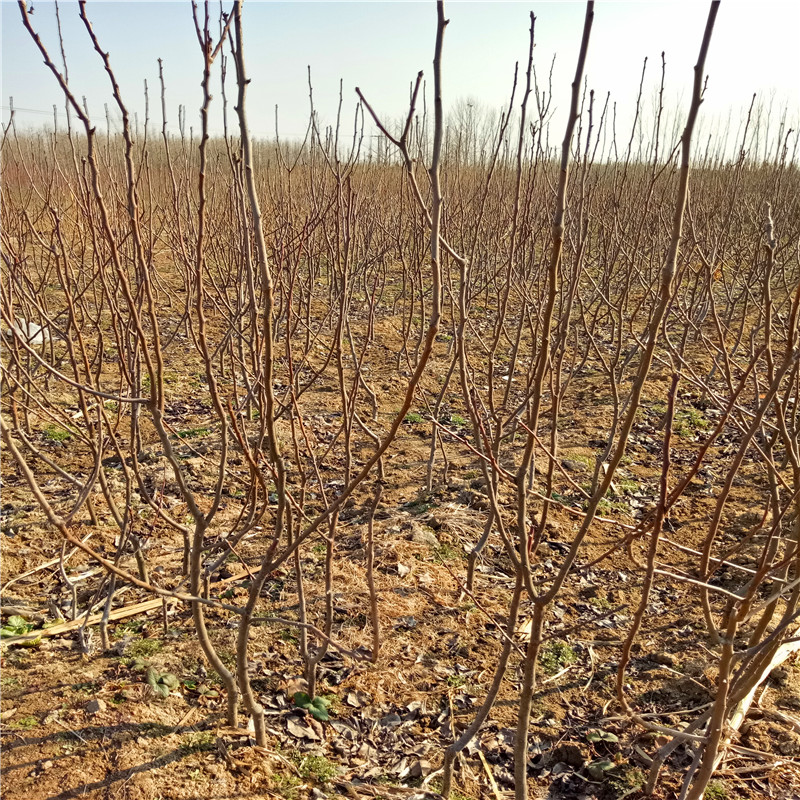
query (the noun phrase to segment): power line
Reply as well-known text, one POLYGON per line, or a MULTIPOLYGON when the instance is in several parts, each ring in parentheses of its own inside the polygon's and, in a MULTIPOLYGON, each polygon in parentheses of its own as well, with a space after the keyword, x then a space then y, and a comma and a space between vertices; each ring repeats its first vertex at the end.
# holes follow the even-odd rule
MULTIPOLYGON (((21 108, 23 107, 3 105, 0 108, 5 111, 9 111, 38 114, 52 116, 53 112, 53 109, 48 110, 21 108)), ((56 113, 60 113, 58 109, 56 109, 56 113)))

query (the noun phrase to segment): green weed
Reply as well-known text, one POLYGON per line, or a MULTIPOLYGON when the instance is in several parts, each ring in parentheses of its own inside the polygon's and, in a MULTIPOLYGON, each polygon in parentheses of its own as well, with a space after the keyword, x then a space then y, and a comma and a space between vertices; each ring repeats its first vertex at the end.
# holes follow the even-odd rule
POLYGON ((234 651, 226 647, 218 647, 217 652, 224 665, 230 670, 234 670, 236 665, 236 655, 234 651))
POLYGON ((425 513, 435 506, 435 504, 424 502, 413 502, 415 503, 408 504, 404 507, 412 514, 418 516, 425 513))
POLYGON ((156 654, 162 650, 164 644, 159 640, 155 639, 142 639, 132 643, 127 650, 127 654, 133 658, 146 658, 156 654))
POLYGON ((153 738, 159 738, 172 734, 172 729, 170 726, 159 723, 143 723, 140 731, 141 735, 153 738))
POLYGON ((309 755, 305 756, 297 756, 296 761, 297 767, 301 777, 307 780, 313 780, 323 784, 328 782, 338 775, 338 771, 337 766, 323 756, 318 756, 309 755))
POLYGON ((32 729, 38 726, 39 722, 37 718, 33 716, 26 716, 7 724, 11 727, 26 730, 32 729))
POLYGON ((50 425, 42 431, 43 437, 49 441, 62 443, 71 439, 71 433, 63 428, 55 425, 50 425))
MULTIPOLYGON (((456 790, 451 790, 450 796, 450 800, 470 800, 470 798, 456 790)), ((429 783, 432 791, 440 792, 442 788, 442 781, 435 779, 429 783)), ((386 781, 387 785, 396 785, 392 782, 386 781)))
POLYGON ((622 479, 615 482, 615 484, 618 490, 618 495, 632 495, 640 489, 640 484, 638 481, 631 479, 622 479))
POLYGON ((187 734, 179 746, 181 751, 186 754, 209 751, 215 749, 215 736, 213 732, 207 731, 200 731, 187 734))
POLYGON ((556 673, 561 669, 573 663, 577 660, 577 656, 574 650, 568 643, 560 641, 549 641, 543 647, 539 657, 539 661, 543 669, 548 675, 552 675, 556 673))
POLYGON ((11 615, 0 630, 0 637, 7 638, 25 635, 31 631, 35 626, 19 615, 11 615))
POLYGON ((603 497, 599 503, 597 509, 601 515, 607 515, 614 511, 622 513, 628 513, 631 511, 625 502, 615 502, 603 497))
POLYGON ((459 560, 463 557, 463 553, 457 548, 443 542, 439 547, 435 549, 435 553, 438 558, 443 561, 448 561, 459 560))
POLYGON ((116 624, 111 635, 116 638, 121 638, 126 634, 131 633, 140 634, 144 623, 140 620, 128 620, 128 621, 116 624))
MULTIPOLYGON (((148 667, 145 674, 147 684, 154 695, 163 699, 169 696, 172 691, 178 689, 180 684, 179 679, 171 673, 160 673, 152 667, 148 667)), ((120 701, 127 699, 123 690, 120 701)))
POLYGON ((673 427, 674 431, 678 436, 685 437, 693 437, 699 431, 707 430, 711 425, 700 410, 690 409, 678 411, 675 415, 673 427))
POLYGON ((293 697, 293 701, 296 706, 305 710, 312 716, 319 721, 327 721, 329 718, 328 709, 330 705, 330 701, 326 697, 318 696, 312 697, 304 692, 296 692, 293 697))
POLYGON ((272 788, 287 800, 295 800, 297 797, 297 789, 303 782, 301 778, 292 774, 273 774, 271 777, 272 788))
POLYGON ((96 694, 100 687, 100 684, 96 682, 82 682, 80 683, 72 684, 71 689, 76 692, 92 695, 96 694))
POLYGON ((207 436, 210 432, 208 428, 204 427, 197 427, 177 432, 177 436, 182 439, 194 438, 207 436))
POLYGON ((647 778, 646 774, 641 768, 628 765, 621 765, 611 774, 606 777, 609 787, 619 796, 624 796, 629 795, 640 789, 645 785, 647 778))
POLYGON ((724 785, 718 781, 712 781, 707 787, 704 794, 704 800, 729 800, 730 795, 724 785))

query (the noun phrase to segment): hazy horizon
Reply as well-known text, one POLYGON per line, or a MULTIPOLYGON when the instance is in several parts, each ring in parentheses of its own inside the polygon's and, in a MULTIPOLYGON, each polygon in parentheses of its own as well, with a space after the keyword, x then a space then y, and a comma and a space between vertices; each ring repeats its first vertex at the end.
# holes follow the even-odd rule
MULTIPOLYGON (((352 138, 357 85, 382 118, 390 123, 407 112, 409 87, 420 69, 429 80, 435 30, 434 2, 253 2, 244 2, 245 52, 249 76, 248 119, 253 136, 266 140, 275 137, 275 105, 283 141, 302 140, 309 122, 308 66, 314 89, 314 102, 322 127, 335 123, 342 80, 342 139, 352 138)), ((585 10, 584 2, 448 2, 445 7, 449 21, 444 44, 444 98, 446 111, 489 115, 508 104, 516 61, 520 71, 516 105, 521 99, 528 45, 529 11, 536 13, 534 62, 540 87, 545 90, 553 63, 552 143, 561 137, 585 10)), ((618 148, 628 143, 644 58, 648 59, 643 89, 642 116, 651 118, 661 77, 661 51, 666 60, 664 132, 670 140, 688 105, 695 62, 704 27, 708 3, 660 2, 597 2, 586 69, 587 88, 595 91, 595 125, 610 91, 609 116, 615 106, 618 148)), ((783 2, 744 3, 727 0, 721 5, 707 63, 708 86, 699 121, 698 145, 712 131, 734 143, 755 92, 768 136, 773 139, 784 112, 788 127, 798 128, 800 101, 800 56, 793 41, 800 26, 800 4, 783 2)), ((177 134, 179 105, 187 112, 186 128, 199 129, 202 59, 188 2, 89 2, 86 9, 103 49, 108 51, 127 106, 142 126, 145 118, 144 81, 148 84, 150 130, 161 131, 161 105, 157 58, 163 58, 169 130, 177 134)), ((21 23, 18 5, 4 0, 2 7, 2 120, 9 122, 9 97, 13 97, 16 124, 20 129, 51 127, 55 104, 60 127, 65 123, 63 95, 21 23)), ((112 130, 119 130, 119 115, 110 92, 108 79, 78 16, 77 2, 64 2, 60 11, 71 88, 78 98, 85 97, 93 122, 104 131, 107 107, 112 130)), ((53 2, 35 3, 31 19, 56 63, 61 65, 53 2)), ((212 76, 211 134, 222 134, 219 58, 212 76)), ((235 134, 234 77, 228 64, 228 126, 235 134)))

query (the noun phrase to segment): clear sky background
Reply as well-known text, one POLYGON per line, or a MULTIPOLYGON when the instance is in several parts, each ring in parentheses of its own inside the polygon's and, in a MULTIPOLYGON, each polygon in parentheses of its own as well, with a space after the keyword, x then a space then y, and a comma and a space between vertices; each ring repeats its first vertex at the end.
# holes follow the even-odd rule
MULTIPOLYGON (((246 0, 244 6, 246 59, 251 82, 248 97, 249 124, 255 136, 272 137, 277 103, 282 138, 302 137, 308 121, 307 65, 311 65, 315 102, 324 125, 335 121, 340 78, 343 82, 345 132, 351 132, 357 85, 380 114, 395 120, 407 109, 409 86, 420 69, 431 82, 436 11, 434 2, 269 2, 246 0)), ((537 14, 535 60, 540 81, 545 81, 555 54, 553 81, 556 139, 568 103, 585 11, 584 2, 452 2, 445 3, 449 20, 444 47, 444 90, 446 107, 460 102, 495 109, 507 104, 516 60, 525 69, 530 10, 537 14)), ((648 58, 644 105, 650 110, 660 77, 662 49, 666 54, 666 101, 671 109, 685 109, 690 98, 692 75, 709 6, 701 0, 681 1, 621 2, 600 0, 597 4, 587 64, 588 82, 601 103, 608 91, 617 103, 618 139, 627 142, 644 57, 648 58)), ((784 107, 794 128, 800 120, 800 1, 722 2, 707 64, 708 90, 702 113, 706 132, 713 122, 735 135, 756 92, 775 130, 784 107)), ((199 126, 202 62, 188 2, 88 2, 88 11, 103 48, 108 51, 129 108, 144 119, 143 84, 148 80, 151 123, 161 129, 157 58, 164 60, 170 128, 176 131, 178 104, 186 106, 188 125, 199 126)), ((13 97, 19 126, 51 125, 54 103, 64 121, 63 98, 22 24, 16 2, 2 0, 2 119, 7 121, 9 97, 13 97)), ((60 6, 71 84, 77 97, 86 97, 93 119, 104 129, 106 102, 114 110, 107 78, 79 20, 77 3, 66 0, 60 6)), ((35 2, 32 20, 56 61, 60 63, 53 3, 35 2)), ((220 99, 218 71, 212 85, 217 111, 220 99)), ((214 115, 212 132, 221 132, 221 118, 214 115)))

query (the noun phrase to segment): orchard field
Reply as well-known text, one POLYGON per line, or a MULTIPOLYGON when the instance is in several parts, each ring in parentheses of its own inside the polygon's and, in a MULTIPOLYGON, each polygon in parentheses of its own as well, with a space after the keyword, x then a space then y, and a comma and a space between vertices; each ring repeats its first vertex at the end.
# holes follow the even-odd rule
MULTIPOLYGON (((4 129, 2 211, 2 781, 4 798, 495 798, 800 798, 800 289, 800 188, 796 131, 764 118, 754 100, 732 156, 720 137, 694 138, 717 3, 700 45, 694 88, 677 126, 659 105, 642 137, 615 129, 610 103, 587 92, 582 78, 594 11, 589 2, 566 131, 548 128, 550 94, 533 85, 531 62, 521 64, 505 112, 485 125, 444 123, 441 74, 446 19, 440 5, 432 74, 413 83, 410 104, 397 124, 383 122, 360 92, 354 118, 323 130, 312 115, 304 142, 254 141, 246 128, 247 47, 238 4, 221 21, 195 16, 205 61, 202 127, 173 135, 156 115, 141 129, 115 90, 124 130, 115 136, 96 129, 52 54, 39 44, 73 116, 70 129, 4 129), (206 135, 213 77, 225 59, 227 137, 206 135), (380 146, 363 132, 375 124, 380 146)), ((97 41, 99 68, 114 69, 97 41)))

